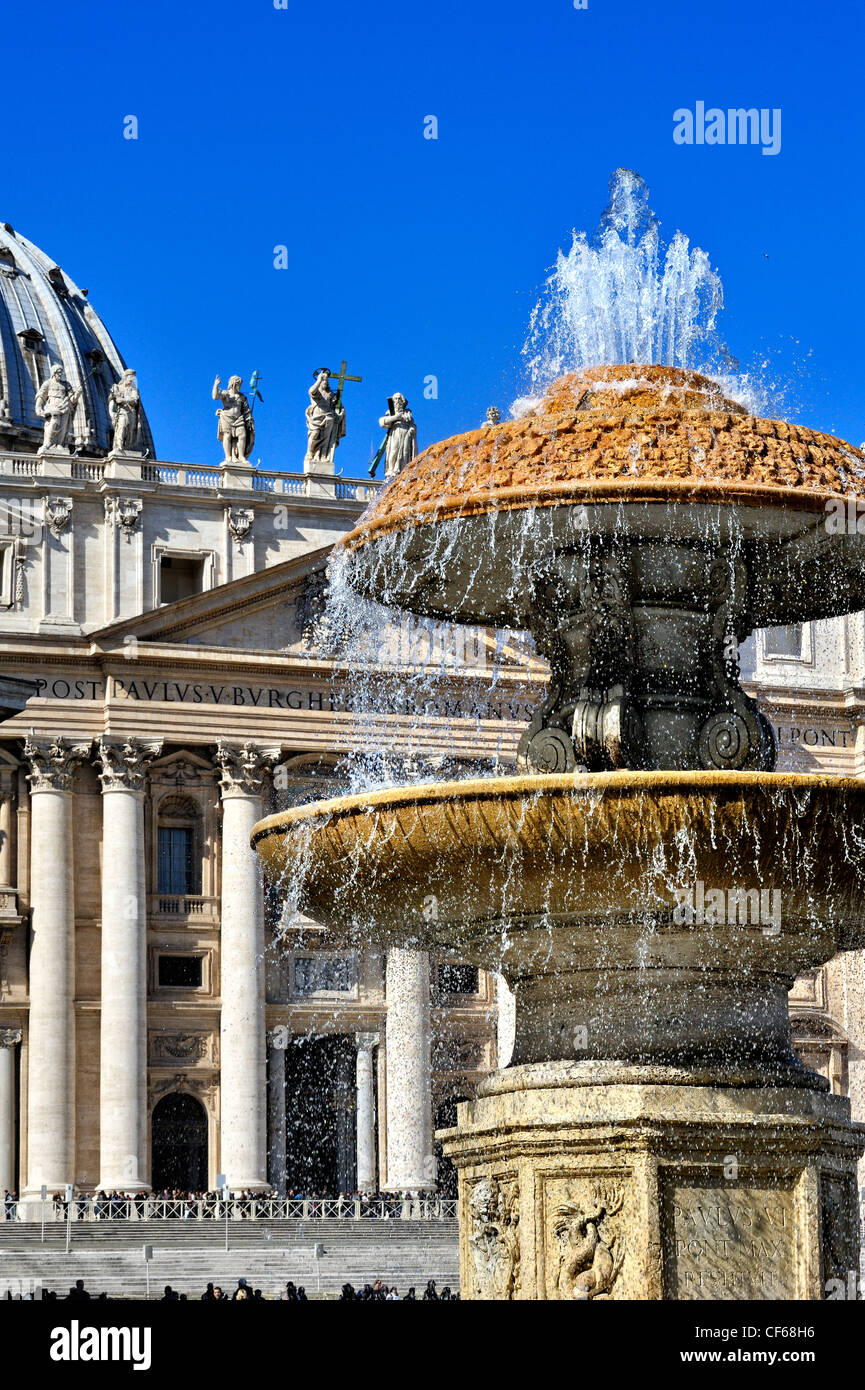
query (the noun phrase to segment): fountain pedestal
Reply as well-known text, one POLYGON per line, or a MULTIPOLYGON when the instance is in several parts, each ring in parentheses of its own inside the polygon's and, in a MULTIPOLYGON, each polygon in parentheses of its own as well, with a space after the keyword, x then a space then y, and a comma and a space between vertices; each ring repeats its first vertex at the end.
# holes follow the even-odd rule
POLYGON ((699 1085, 663 1078, 671 1069, 560 1062, 509 1068, 483 1082, 477 1099, 459 1106, 458 1128, 443 1133, 444 1151, 459 1168, 461 1286, 463 1299, 505 1299, 823 1299, 833 1287, 848 1289, 849 1272, 858 1270, 858 1220, 856 1162, 865 1147, 865 1126, 851 1124, 849 1101, 811 1088, 699 1085))

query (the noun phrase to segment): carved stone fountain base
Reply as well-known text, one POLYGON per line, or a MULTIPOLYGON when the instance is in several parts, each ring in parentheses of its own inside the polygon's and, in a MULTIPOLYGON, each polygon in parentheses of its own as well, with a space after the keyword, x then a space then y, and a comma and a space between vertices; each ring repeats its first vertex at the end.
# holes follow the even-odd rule
POLYGON ((556 1062, 506 1069, 483 1082, 478 1099, 460 1105, 458 1128, 443 1132, 444 1150, 459 1169, 461 1289, 463 1299, 725 1299, 822 1299, 834 1290, 847 1289, 860 1264, 856 1164, 865 1147, 865 1126, 851 1123, 849 1101, 813 1087, 817 1078, 803 1070, 798 1085, 760 1086, 743 1073, 734 1084, 708 1084, 717 1077, 661 1067, 556 1062))

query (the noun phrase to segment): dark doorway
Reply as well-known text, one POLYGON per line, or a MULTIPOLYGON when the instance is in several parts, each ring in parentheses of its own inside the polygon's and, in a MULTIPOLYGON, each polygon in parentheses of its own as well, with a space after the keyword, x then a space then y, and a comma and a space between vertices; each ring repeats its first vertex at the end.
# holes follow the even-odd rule
POLYGON ((288 1190, 307 1196, 314 1194, 352 1192, 355 1185, 355 1146, 356 1142, 355 1083, 356 1052, 352 1039, 342 1036, 292 1039, 286 1054, 286 1174, 288 1190))
MULTIPOLYGON (((437 1162, 437 1183, 439 1192, 445 1197, 456 1198, 458 1194, 458 1172, 452 1160, 443 1154, 443 1147, 439 1139, 434 1140, 434 1151, 437 1162)), ((457 1123, 457 1105, 467 1097, 460 1096, 443 1102, 434 1113, 434 1131, 454 1128, 457 1123)))
POLYGON ((152 1185, 156 1194, 163 1190, 206 1191, 208 1184, 208 1128, 206 1111, 199 1101, 187 1094, 173 1093, 161 1099, 154 1109, 152 1117, 152 1185))

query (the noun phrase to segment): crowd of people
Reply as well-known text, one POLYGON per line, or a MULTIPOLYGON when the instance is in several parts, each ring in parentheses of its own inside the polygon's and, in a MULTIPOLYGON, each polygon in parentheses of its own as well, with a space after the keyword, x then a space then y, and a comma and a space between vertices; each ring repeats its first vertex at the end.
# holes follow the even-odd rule
POLYGON ((366 1283, 362 1289, 355 1290, 349 1282, 343 1285, 338 1301, 460 1301, 460 1292, 452 1292, 449 1286, 443 1286, 439 1292, 435 1280, 429 1280, 419 1300, 414 1286, 408 1288, 407 1292, 401 1296, 396 1286, 388 1287, 382 1280, 377 1280, 372 1284, 366 1283))
MULTIPOLYGON (((439 1292, 435 1280, 428 1281, 422 1294, 418 1297, 414 1285, 401 1295, 397 1287, 378 1279, 356 1290, 350 1282, 343 1285, 338 1301, 459 1301, 460 1295, 445 1285, 439 1292)), ((259 1288, 250 1287, 247 1278, 240 1278, 232 1294, 226 1294, 221 1286, 209 1282, 199 1300, 207 1302, 246 1301, 309 1301, 304 1287, 288 1281, 278 1299, 268 1299, 259 1288)), ((65 1296, 56 1291, 42 1290, 38 1295, 32 1291, 16 1295, 8 1291, 5 1298, 10 1301, 31 1301, 38 1297, 48 1301, 103 1302, 112 1301, 106 1292, 94 1294, 87 1290, 83 1279, 78 1279, 65 1296)), ((170 1285, 165 1285, 160 1301, 188 1301, 188 1295, 177 1291, 170 1285)))
MULTIPOLYGON (((406 1204, 412 1204, 411 1214, 415 1214, 418 1201, 425 1202, 424 1214, 435 1215, 439 1207, 439 1193, 350 1193, 306 1192, 293 1189, 284 1195, 275 1191, 255 1192, 247 1190, 226 1195, 218 1191, 198 1192, 166 1189, 151 1193, 140 1191, 132 1195, 99 1190, 92 1196, 80 1194, 72 1199, 72 1216, 77 1220, 164 1219, 216 1219, 227 1215, 237 1218, 264 1216, 271 1218, 347 1218, 398 1219, 406 1214, 406 1204)), ((66 1220, 71 1211, 64 1192, 54 1192, 46 1202, 47 1213, 54 1219, 66 1220)), ((5 1221, 16 1220, 18 1196, 6 1190, 1 1208, 5 1221)))

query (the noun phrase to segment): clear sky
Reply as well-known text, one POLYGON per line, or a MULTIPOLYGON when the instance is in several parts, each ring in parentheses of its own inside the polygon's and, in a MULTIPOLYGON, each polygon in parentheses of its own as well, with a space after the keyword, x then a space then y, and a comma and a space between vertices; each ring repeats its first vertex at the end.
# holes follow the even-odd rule
POLYGON ((400 0, 274 5, 273 0, 45 3, 7 16, 4 25, 4 172, 0 216, 51 254, 90 295, 140 382, 160 457, 210 464, 221 459, 210 392, 214 375, 262 373, 256 454, 264 467, 301 469, 305 444, 304 411, 313 368, 346 360, 364 384, 345 386, 349 431, 337 454, 338 471, 361 476, 382 435, 376 423, 394 389, 406 394, 418 420, 421 445, 479 423, 490 403, 505 411, 522 386, 520 349, 540 286, 572 227, 594 229, 614 167, 630 166, 645 177, 665 237, 680 228, 709 253, 725 284, 723 335, 743 364, 765 356, 772 377, 788 383, 787 414, 859 442, 865 437, 862 244, 863 6, 860 0, 714 0, 591 0, 579 11, 571 0, 400 0), (767 157, 758 146, 675 145, 673 112, 705 106, 781 108, 781 153, 767 157), (424 377, 438 377, 438 399, 424 399, 424 377), (275 246, 287 246, 288 270, 274 269, 275 246), (138 140, 124 139, 124 117, 138 119, 138 140), (438 119, 438 140, 424 139, 424 117, 438 119))

